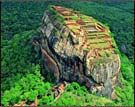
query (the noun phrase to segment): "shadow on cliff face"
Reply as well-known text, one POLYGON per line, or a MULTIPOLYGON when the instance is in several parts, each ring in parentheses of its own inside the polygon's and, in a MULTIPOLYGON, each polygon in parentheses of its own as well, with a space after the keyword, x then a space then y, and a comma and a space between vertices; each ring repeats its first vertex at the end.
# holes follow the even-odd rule
POLYGON ((35 46, 35 51, 37 52, 36 55, 37 53, 36 58, 38 60, 37 63, 39 63, 40 67, 41 74, 43 75, 44 79, 45 82, 49 82, 55 84, 53 83, 57 83, 56 79, 57 81, 57 79, 54 73, 52 72, 57 68, 52 66, 54 65, 51 63, 55 63, 56 62, 49 63, 48 61, 50 57, 44 50, 43 51, 40 45, 42 40, 40 36, 39 35, 38 33, 37 35, 33 35, 32 40, 32 41, 35 46), (48 62, 45 62, 46 61, 48 62))

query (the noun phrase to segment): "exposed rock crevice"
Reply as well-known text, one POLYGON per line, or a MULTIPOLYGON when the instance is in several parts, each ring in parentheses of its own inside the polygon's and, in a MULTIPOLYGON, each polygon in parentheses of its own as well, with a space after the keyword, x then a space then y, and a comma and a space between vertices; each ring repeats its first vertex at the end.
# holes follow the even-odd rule
POLYGON ((41 43, 40 43, 42 54, 44 57, 44 62, 43 64, 47 70, 54 73, 57 79, 57 82, 61 80, 71 82, 75 81, 81 84, 86 86, 92 93, 96 91, 97 95, 101 95, 111 97, 112 91, 113 93, 114 88, 117 84, 118 77, 120 68, 120 60, 118 55, 116 54, 112 45, 111 37, 109 35, 108 37, 110 31, 97 22, 94 22, 94 20, 92 17, 84 16, 80 14, 70 12, 70 9, 63 8, 58 6, 52 6, 51 8, 58 12, 57 14, 61 16, 62 15, 64 14, 66 16, 62 16, 65 18, 65 23, 60 22, 58 18, 53 18, 56 16, 49 10, 48 10, 44 13, 42 25, 40 39, 41 37, 41 43), (69 14, 77 15, 75 16, 79 18, 77 21, 73 20, 67 20, 67 19, 72 17, 73 16, 69 14), (80 18, 84 17, 84 19, 80 18), (77 24, 79 23, 80 25, 77 24), (88 24, 86 25, 83 24, 88 24))

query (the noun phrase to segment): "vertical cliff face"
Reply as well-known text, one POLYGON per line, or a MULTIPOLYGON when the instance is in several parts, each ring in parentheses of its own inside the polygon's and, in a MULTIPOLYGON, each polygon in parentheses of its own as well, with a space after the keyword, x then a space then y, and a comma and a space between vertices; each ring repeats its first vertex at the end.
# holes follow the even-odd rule
MULTIPOLYGON (((35 40, 35 42, 41 49, 42 55, 43 61, 44 59, 43 65, 45 69, 53 73, 55 73, 54 74, 56 78, 56 82, 62 81, 66 81, 71 82, 75 81, 81 84, 81 85, 85 85, 91 93, 95 92, 98 95, 107 96, 112 98, 114 93, 114 87, 117 86, 120 67, 120 61, 119 57, 115 52, 115 50, 114 45, 111 38, 109 29, 91 17, 77 13, 76 11, 58 6, 51 6, 44 14, 42 21, 40 40, 40 41, 35 40)), ((44 68, 43 71, 45 71, 44 68)))

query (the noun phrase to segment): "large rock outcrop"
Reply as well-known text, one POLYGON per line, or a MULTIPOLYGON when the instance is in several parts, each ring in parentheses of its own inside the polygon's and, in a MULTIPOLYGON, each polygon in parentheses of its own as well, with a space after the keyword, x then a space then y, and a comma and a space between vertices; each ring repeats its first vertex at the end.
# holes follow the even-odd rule
POLYGON ((50 6, 46 12, 45 12, 42 20, 41 33, 40 37, 38 38, 34 38, 34 42, 40 49, 42 53, 43 63, 42 62, 44 72, 48 71, 52 73, 54 73, 57 82, 62 81, 66 81, 71 82, 75 81, 82 85, 85 85, 91 93, 95 92, 98 95, 107 96, 111 98, 112 98, 112 94, 114 94, 114 87, 117 86, 120 67, 120 60, 118 54, 116 54, 115 49, 115 44, 112 40, 109 29, 107 28, 102 24, 91 17, 89 17, 85 15, 80 14, 77 12, 70 9, 65 8, 58 6, 50 6), (46 70, 44 70, 45 67, 46 70))

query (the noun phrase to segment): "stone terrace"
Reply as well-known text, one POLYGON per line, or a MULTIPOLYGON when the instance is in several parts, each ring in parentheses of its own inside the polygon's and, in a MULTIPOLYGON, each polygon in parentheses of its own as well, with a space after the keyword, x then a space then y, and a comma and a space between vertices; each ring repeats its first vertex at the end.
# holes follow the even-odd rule
POLYGON ((87 51, 87 58, 93 57, 101 57, 105 55, 106 53, 111 54, 115 53, 114 52, 114 49, 113 44, 111 38, 109 34, 110 31, 91 17, 84 15, 81 14, 77 12, 70 9, 65 8, 58 6, 52 6, 52 8, 56 10, 59 14, 60 15, 65 19, 65 23, 66 25, 72 33, 73 38, 79 40, 79 45, 78 43, 77 49, 81 51, 87 51))

